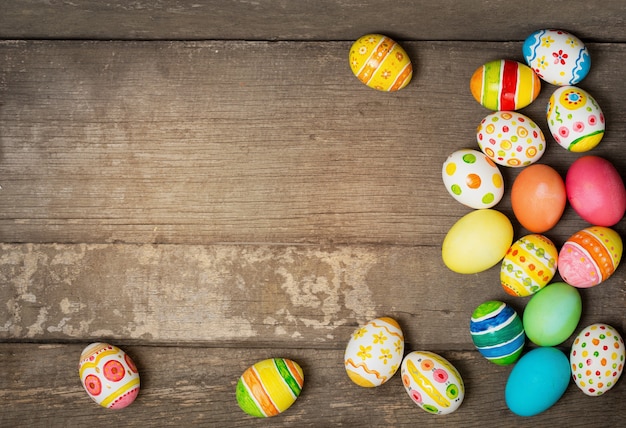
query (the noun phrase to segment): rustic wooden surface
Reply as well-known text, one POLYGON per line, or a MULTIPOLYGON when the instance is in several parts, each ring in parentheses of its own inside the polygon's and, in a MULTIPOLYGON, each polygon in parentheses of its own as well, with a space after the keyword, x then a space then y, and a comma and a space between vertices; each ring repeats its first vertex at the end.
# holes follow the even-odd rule
MULTIPOLYGON (((588 41, 594 66, 581 86, 593 94, 607 117, 607 135, 592 153, 612 160, 625 179, 626 89, 622 80, 626 57, 623 1, 577 2, 442 2, 435 8, 424 2, 394 2, 393 14, 376 14, 370 2, 219 2, 221 9, 209 2, 3 2, 0 6, 0 40, 0 60, 0 426, 34 427, 118 424, 122 426, 541 426, 618 426, 623 422, 624 380, 602 398, 588 398, 572 384, 556 406, 533 418, 519 418, 506 409, 503 390, 510 369, 491 365, 474 350, 468 333, 470 312, 484 300, 504 299, 522 313, 527 300, 508 297, 499 285, 499 266, 475 275, 458 275, 444 267, 440 255, 441 243, 450 225, 470 210, 451 199, 441 183, 441 164, 453 150, 476 146, 474 128, 488 112, 473 100, 468 89, 469 76, 481 63, 498 58, 521 59, 521 41, 533 30, 546 26, 564 26, 588 41), (429 416, 409 400, 398 376, 376 390, 357 387, 345 375, 342 355, 352 330, 373 317, 396 317, 405 332, 408 350, 437 351, 456 365, 466 382, 466 400, 458 411, 446 417, 429 416), (89 342, 107 340, 125 349, 139 366, 143 389, 133 406, 121 411, 106 411, 92 402, 81 387, 77 372, 78 355, 89 342), (271 355, 295 359, 305 369, 305 390, 290 410, 268 422, 247 417, 236 405, 234 387, 243 369, 271 355), (399 36, 415 65, 413 83, 396 94, 379 93, 363 86, 352 76, 346 59, 351 40, 370 30, 399 36), (527 14, 543 6, 545 14, 527 14)), ((622 265, 606 283, 582 292, 584 309, 579 329, 593 322, 607 322, 625 334, 626 268, 622 265)), ((585 224, 568 206, 560 223, 546 234, 559 246, 585 224)), ((548 137, 548 148, 542 160, 563 174, 579 155, 565 151, 548 137)), ((513 220, 516 239, 526 233, 514 219, 508 194, 518 170, 502 168, 508 192, 497 207, 513 220)), ((543 112, 552 88, 545 84, 538 100, 523 111, 547 131, 543 112)), ((623 220, 615 228, 624 238, 626 225, 623 220)))

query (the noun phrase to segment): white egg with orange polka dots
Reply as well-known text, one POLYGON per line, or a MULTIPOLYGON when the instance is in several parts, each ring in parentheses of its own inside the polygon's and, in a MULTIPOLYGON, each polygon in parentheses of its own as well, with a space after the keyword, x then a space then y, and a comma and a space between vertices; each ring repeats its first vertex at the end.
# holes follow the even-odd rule
POLYGON ((504 184, 503 177, 497 165, 482 152, 470 149, 461 149, 451 154, 443 164, 442 173, 443 182, 450 195, 462 204, 475 209, 492 208, 502 199, 504 192, 504 184))

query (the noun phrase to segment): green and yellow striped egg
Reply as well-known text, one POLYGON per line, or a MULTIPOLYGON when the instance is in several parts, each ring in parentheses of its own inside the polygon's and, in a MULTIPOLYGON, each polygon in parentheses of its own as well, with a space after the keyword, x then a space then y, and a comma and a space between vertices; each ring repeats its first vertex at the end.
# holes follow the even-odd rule
POLYGON ((303 388, 304 376, 301 367, 294 361, 283 358, 270 358, 256 363, 244 371, 236 386, 236 397, 239 407, 249 415, 261 418, 276 416, 289 408, 295 401, 303 388))
POLYGON ((355 41, 350 50, 349 59, 352 72, 361 82, 371 88, 382 91, 397 91, 405 87, 410 81, 412 77, 412 65, 409 57, 403 48, 389 37, 379 34, 367 34, 355 41))
POLYGON ((493 111, 513 111, 526 107, 534 101, 540 93, 541 87, 540 79, 530 67, 516 61, 505 59, 487 62, 474 72, 470 80, 470 90, 474 98, 483 106, 493 111))
POLYGON ((553 242, 543 235, 531 234, 521 238, 514 243, 507 252, 501 264, 500 277, 501 285, 507 293, 513 296, 525 297, 535 293, 547 285, 557 272, 558 251, 553 242))

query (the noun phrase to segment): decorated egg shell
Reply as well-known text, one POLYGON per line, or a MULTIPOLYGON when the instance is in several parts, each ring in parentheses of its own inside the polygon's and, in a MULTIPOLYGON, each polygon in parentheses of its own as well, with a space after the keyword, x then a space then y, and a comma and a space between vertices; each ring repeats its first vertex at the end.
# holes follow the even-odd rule
POLYGON ((523 169, 515 179, 511 191, 511 202, 514 215, 523 227, 534 233, 542 233, 548 231, 558 223, 564 211, 567 201, 566 188, 563 180, 558 172, 548 165, 540 164, 533 164, 523 169))
POLYGON ((412 77, 412 65, 409 57, 403 48, 389 37, 379 34, 366 34, 353 43, 349 56, 351 69, 354 75, 363 83, 371 88, 382 91, 397 91, 407 86, 412 77))
POLYGON ((479 151, 468 149, 464 149, 453 152, 444 162, 442 170, 442 179, 447 190, 458 202, 475 209, 490 208, 497 204, 502 198, 504 193, 504 184, 502 174, 492 160, 479 151))
POLYGON ((532 164, 541 158, 546 147, 545 139, 542 131, 533 120, 519 113, 512 111, 498 111, 488 115, 482 120, 477 129, 477 141, 480 148, 491 160, 500 165, 511 167, 522 167, 532 164))
POLYGON ((551 84, 560 86, 565 85, 575 85, 584 79, 590 70, 591 62, 588 50, 584 43, 577 37, 566 31, 554 29, 537 30, 525 40, 522 50, 525 61, 541 79, 551 84))
POLYGON ((626 211, 626 189, 619 172, 611 162, 601 157, 587 155, 579 158, 572 163, 568 170, 565 180, 565 184, 568 201, 576 213, 586 221, 594 225, 610 227, 620 222, 626 211))
POLYGON ((599 284, 610 277, 614 272, 619 264, 623 251, 623 245, 620 235, 612 229, 599 226, 594 226, 583 229, 571 236, 563 245, 559 253, 558 266, 559 273, 563 280, 574 287, 585 288, 591 287, 599 284))
POLYGON ((301 367, 294 361, 284 358, 270 358, 258 362, 246 369, 239 379, 236 388, 236 399, 239 406, 245 413, 259 418, 263 418, 275 416, 285 411, 294 403, 301 392, 304 382, 304 376, 301 367))
POLYGON ((479 352, 488 360, 499 365, 508 365, 517 361, 523 350, 525 343, 525 335, 521 318, 511 306, 501 301, 487 301, 478 306, 472 314, 470 322, 470 333, 474 344, 479 352))
POLYGON ((526 306, 523 315, 523 324, 527 338, 539 346, 556 346, 567 340, 575 330, 581 317, 582 311, 582 299, 577 289, 563 282, 555 282, 540 290, 531 297, 526 306))
POLYGON ((601 323, 596 323, 587 327, 580 332, 573 342, 570 353, 570 362, 573 381, 587 396, 599 396, 611 389, 619 379, 623 371, 626 354, 624 342, 617 330, 611 326, 601 323))
POLYGON ((415 351, 410 353, 404 358, 401 368, 402 381, 406 391, 413 402, 428 413, 444 415, 452 413, 459 408, 463 401, 465 392, 463 380, 455 367, 444 358, 434 353, 425 351, 415 351))
POLYGON ((450 229, 444 239, 442 246, 442 258, 445 265, 451 270, 458 273, 467 274, 479 273, 492 267, 502 260, 513 241, 513 228, 509 219, 501 212, 491 209, 483 209, 470 212, 457 221, 450 229))
POLYGON ((502 287, 509 295, 524 297, 535 293, 547 285, 552 279, 557 271, 558 251, 553 242, 543 235, 531 234, 520 238, 510 247, 501 264, 500 279, 502 287))
POLYGON ((553 347, 538 347, 523 355, 513 367, 509 375, 505 388, 505 401, 509 409, 517 415, 527 417, 536 415, 545 411, 554 405, 563 395, 569 385, 570 373, 568 358, 562 351, 553 347))
POLYGON ((119 409, 129 406, 139 394, 140 384, 139 374, 133 360, 121 349, 107 343, 93 343, 84 348, 80 356, 79 371, 81 382, 90 397, 104 408, 119 409))
POLYGON ((399 368, 404 354, 404 336, 399 324, 393 319, 389 317, 382 317, 370 321, 363 326, 356 329, 348 343, 344 356, 345 369, 350 379, 356 384, 363 387, 374 387, 379 386, 388 381, 396 372, 399 368))
POLYGON ((538 97, 541 87, 540 80, 532 69, 525 65, 516 61, 505 59, 489 61, 474 71, 470 81, 470 90, 474 98, 483 106, 494 111, 502 110, 509 111, 518 110, 531 104, 538 97))
POLYGON ((602 110, 594 98, 585 90, 572 86, 562 86, 555 90, 549 100, 546 115, 549 129, 556 142, 561 146, 573 152, 585 152, 591 150, 599 144, 604 135, 605 129, 605 120, 602 110))

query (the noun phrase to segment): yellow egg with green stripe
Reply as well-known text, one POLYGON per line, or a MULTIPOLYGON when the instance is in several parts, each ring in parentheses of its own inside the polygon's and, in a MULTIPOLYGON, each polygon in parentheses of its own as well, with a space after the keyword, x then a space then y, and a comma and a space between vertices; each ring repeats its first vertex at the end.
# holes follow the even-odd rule
POLYGON ((500 275, 501 285, 508 294, 523 297, 532 295, 547 285, 553 278, 557 270, 558 250, 551 240, 540 234, 530 234, 519 239, 510 247, 502 261, 500 275))
POLYGON ((361 82, 371 88, 382 91, 396 91, 405 87, 410 81, 412 77, 412 65, 409 57, 403 48, 389 37, 379 34, 368 34, 355 41, 350 50, 349 60, 352 72, 361 82))
POLYGON ((237 384, 236 391, 236 399, 240 408, 249 415, 261 418, 276 416, 289 408, 299 396, 303 386, 304 376, 301 367, 294 361, 283 358, 271 358, 256 363, 244 371, 237 384))

